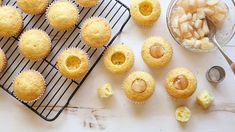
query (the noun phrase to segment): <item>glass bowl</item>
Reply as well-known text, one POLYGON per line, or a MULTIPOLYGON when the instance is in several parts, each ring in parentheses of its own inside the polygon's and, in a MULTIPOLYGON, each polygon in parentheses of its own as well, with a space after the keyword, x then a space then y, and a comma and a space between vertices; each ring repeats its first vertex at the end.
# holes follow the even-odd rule
MULTIPOLYGON (((228 13, 226 18, 224 21, 223 25, 219 28, 217 28, 216 37, 217 42, 222 46, 226 45, 232 39, 235 34, 235 14, 234 16, 235 10, 235 1, 233 0, 220 0, 225 3, 228 9, 228 13)), ((178 44, 187 49, 194 52, 208 52, 212 51, 216 49, 216 47, 215 47, 211 49, 199 49, 187 47, 181 44, 180 40, 179 39, 173 32, 171 25, 171 17, 172 11, 176 5, 176 3, 180 0, 171 0, 169 5, 168 8, 166 17, 167 25, 169 31, 171 35, 178 44)))

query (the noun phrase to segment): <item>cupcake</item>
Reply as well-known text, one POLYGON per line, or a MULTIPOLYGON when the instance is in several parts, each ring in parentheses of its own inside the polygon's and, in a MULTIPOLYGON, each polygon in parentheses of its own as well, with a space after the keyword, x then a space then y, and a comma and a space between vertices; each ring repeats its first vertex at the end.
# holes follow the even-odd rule
POLYGON ((89 66, 89 62, 87 54, 83 51, 77 48, 69 48, 61 53, 57 61, 57 65, 58 69, 61 73, 61 74, 67 78, 72 79, 77 79, 84 75, 88 70, 89 66))
POLYGON ((13 83, 13 91, 15 96, 20 100, 27 103, 30 102, 32 102, 38 100, 43 94, 45 90, 45 82, 43 77, 39 72, 32 70, 28 70, 20 73, 15 79, 13 83))
POLYGON ((79 18, 79 13, 78 9, 72 2, 63 0, 59 0, 61 1, 57 1, 51 4, 47 11, 47 18, 49 22, 50 25, 54 28, 60 30, 67 30, 74 27, 77 23, 79 18))
POLYGON ((136 104, 140 104, 143 103, 151 97, 154 92, 154 90, 155 86, 153 77, 149 74, 145 72, 139 71, 138 71, 131 74, 124 80, 123 87, 125 95, 127 96, 130 101, 136 104))
POLYGON ((177 121, 184 123, 188 122, 190 120, 191 116, 191 112, 188 108, 184 106, 181 106, 177 108, 175 112, 175 116, 177 121))
POLYGON ((0 36, 6 37, 10 37, 15 35, 19 32, 20 32, 23 26, 23 20, 21 15, 17 10, 15 7, 9 6, 4 6, 0 7, 0 36))
POLYGON ((111 28, 109 24, 104 18, 94 17, 87 20, 82 24, 81 29, 81 37, 84 42, 85 43, 89 46, 93 48, 98 48, 103 46, 109 42, 112 33, 111 28))
POLYGON ((158 0, 131 0, 130 10, 131 14, 132 17, 135 22, 140 25, 145 26, 153 25, 158 19, 159 18, 161 13, 161 9, 160 4, 158 0))
POLYGON ((103 61, 105 68, 109 71, 113 73, 120 74, 128 72, 133 66, 134 62, 134 55, 131 49, 127 46, 123 44, 117 44, 110 46, 105 52, 103 57, 103 61))
POLYGON ((35 15, 39 14, 44 13, 48 5, 48 0, 16 0, 18 5, 21 10, 22 8, 22 11, 28 14, 35 15))
POLYGON ((149 66, 155 68, 161 68, 167 65, 171 60, 173 53, 172 47, 171 46, 164 38, 160 37, 152 37, 148 39, 147 39, 144 44, 142 48, 142 57, 145 63, 149 66))
POLYGON ((92 7, 97 5, 99 1, 100 0, 76 0, 77 4, 78 4, 83 7, 92 7))
POLYGON ((168 73, 165 84, 166 84, 166 89, 169 95, 176 98, 187 98, 191 96, 195 91, 197 87, 197 82, 196 78, 192 72, 187 69, 183 68, 177 68, 175 69, 174 69, 168 73))
POLYGON ((7 58, 5 54, 2 50, 1 48, 0 51, 0 73, 5 70, 5 69, 7 66, 7 58))
POLYGON ((47 33, 41 30, 37 29, 32 29, 23 33, 20 37, 18 46, 19 48, 20 53, 26 58, 31 60, 36 61, 45 58, 50 53, 51 45, 51 40, 47 33))

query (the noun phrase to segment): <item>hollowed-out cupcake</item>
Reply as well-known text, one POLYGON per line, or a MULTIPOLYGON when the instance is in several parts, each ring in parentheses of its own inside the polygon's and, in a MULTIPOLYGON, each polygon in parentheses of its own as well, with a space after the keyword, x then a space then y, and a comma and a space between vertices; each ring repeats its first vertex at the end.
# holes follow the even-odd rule
POLYGON ((197 80, 193 73, 187 69, 185 68, 178 68, 174 69, 168 73, 165 84, 166 85, 166 89, 169 95, 176 98, 187 98, 191 96, 195 91, 197 87, 197 80))
POLYGON ((123 44, 117 44, 110 46, 105 52, 103 58, 103 62, 106 69, 113 73, 121 74, 124 73, 128 72, 133 66, 134 62, 134 55, 131 49, 127 46, 123 44))
POLYGON ((61 53, 57 61, 57 65, 58 69, 62 75, 66 77, 66 78, 73 79, 77 79, 81 77, 88 71, 89 65, 89 59, 87 54, 83 51, 77 48, 69 48, 61 53))
POLYGON ((32 29, 27 31, 22 34, 19 40, 19 49, 20 53, 26 58, 35 61, 45 58, 50 53, 51 47, 51 40, 47 33, 41 30, 37 29, 32 29))
POLYGON ((40 14, 45 12, 48 5, 48 0, 16 0, 19 7, 19 9, 20 7, 22 11, 28 14, 30 14, 35 15, 40 14))
POLYGON ((32 70, 28 70, 20 73, 15 79, 13 83, 13 91, 15 96, 20 100, 27 103, 30 102, 36 101, 37 100, 42 96, 44 92, 46 87, 45 86, 45 82, 43 77, 39 72, 32 70))
POLYGON ((141 104, 148 100, 152 95, 154 93, 155 85, 153 77, 149 74, 145 72, 139 71, 138 71, 129 75, 124 81, 123 85, 123 89, 125 94, 131 102, 135 103, 136 104, 141 104))
POLYGON ((83 7, 91 7, 96 6, 99 2, 99 0, 76 0, 76 3, 83 7))
POLYGON ((130 10, 131 14, 132 17, 135 22, 140 25, 144 26, 148 26, 153 24, 157 21, 160 16, 161 12, 161 9, 160 4, 158 0, 131 0, 130 10))
POLYGON ((104 18, 98 17, 92 17, 84 22, 81 27, 81 38, 84 42, 84 43, 93 48, 98 48, 103 46, 109 42, 112 33, 111 28, 109 24, 104 18))
POLYGON ((142 48, 142 57, 145 63, 151 67, 157 68, 161 68, 165 66, 171 61, 173 53, 173 50, 171 46, 164 38, 160 37, 152 37, 148 39, 147 39, 144 44, 142 48))
POLYGON ((15 7, 11 6, 1 6, 0 9, 0 36, 6 37, 10 37, 15 35, 19 32, 20 32, 23 26, 23 19, 21 15, 17 10, 15 7))
POLYGON ((60 30, 67 30, 72 28, 77 24, 79 17, 79 12, 77 7, 72 2, 64 0, 60 0, 51 4, 49 8, 47 10, 47 18, 50 25, 54 28, 60 30))
POLYGON ((5 70, 5 69, 7 65, 7 58, 5 54, 1 48, 0 49, 0 73, 5 70))

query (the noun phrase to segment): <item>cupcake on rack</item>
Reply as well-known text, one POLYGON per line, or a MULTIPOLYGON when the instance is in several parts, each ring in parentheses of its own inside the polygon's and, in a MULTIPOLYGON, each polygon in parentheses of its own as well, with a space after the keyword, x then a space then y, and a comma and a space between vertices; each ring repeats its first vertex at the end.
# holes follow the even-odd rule
POLYGON ((20 9, 24 12, 28 14, 35 15, 40 14, 45 12, 48 5, 48 0, 16 0, 17 3, 20 9))
POLYGON ((76 0, 76 3, 83 7, 91 7, 96 6, 99 2, 99 0, 76 0))
POLYGON ((187 98, 191 96, 195 91, 197 87, 197 81, 195 76, 192 72, 185 68, 177 68, 175 69, 174 69, 168 73, 165 84, 166 85, 166 89, 169 95, 170 95, 175 98, 187 98))
POLYGON ((47 10, 47 19, 50 25, 54 28, 60 30, 67 30, 73 28, 78 22, 79 16, 79 12, 77 7, 72 2, 64 0, 60 0, 51 4, 47 10))
POLYGON ((103 46, 108 43, 111 37, 112 33, 110 24, 106 20, 106 19, 99 17, 92 17, 84 22, 81 27, 81 38, 84 42, 85 43, 89 46, 93 48, 98 48, 103 46))
POLYGON ((141 104, 148 100, 152 95, 154 93, 155 85, 153 77, 149 74, 145 72, 139 71, 138 71, 129 75, 124 81, 123 85, 123 89, 125 94, 131 102, 135 103, 136 104, 141 104))
POLYGON ((23 19, 20 13, 19 13, 15 7, 11 6, 1 6, 0 9, 0 36, 6 37, 10 37, 15 35, 20 32, 23 26, 23 19))
POLYGON ((127 46, 123 44, 117 44, 110 46, 105 52, 103 58, 103 62, 106 69, 113 73, 120 74, 128 72, 133 66, 134 62, 134 55, 131 49, 127 46))
POLYGON ((57 60, 57 65, 58 69, 63 76, 70 79, 78 79, 84 75, 88 70, 89 66, 89 58, 87 54, 83 51, 77 48, 70 48, 62 52, 57 60))
POLYGON ((13 92, 16 97, 21 101, 26 102, 24 103, 29 103, 38 100, 44 93, 46 88, 45 85, 45 81, 43 77, 39 72, 32 70, 28 70, 20 73, 15 79, 13 83, 13 92))
POLYGON ((164 38, 160 37, 152 37, 148 39, 147 39, 144 44, 142 48, 142 57, 145 63, 151 67, 156 68, 161 68, 167 65, 171 60, 173 54, 173 50, 171 46, 164 38))
POLYGON ((44 58, 49 55, 51 48, 51 40, 47 33, 41 30, 37 29, 32 29, 23 33, 20 37, 18 46, 19 48, 20 53, 26 58, 35 61, 40 60, 44 58))
POLYGON ((0 73, 5 70, 5 69, 7 66, 7 58, 5 54, 1 48, 0 50, 0 73))

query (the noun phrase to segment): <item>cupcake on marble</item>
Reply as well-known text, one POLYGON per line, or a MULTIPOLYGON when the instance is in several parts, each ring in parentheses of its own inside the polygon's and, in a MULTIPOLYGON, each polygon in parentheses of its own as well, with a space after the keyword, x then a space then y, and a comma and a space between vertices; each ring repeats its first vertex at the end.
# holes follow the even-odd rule
POLYGON ((134 55, 131 49, 127 46, 123 44, 117 44, 110 46, 105 52, 103 57, 103 61, 105 68, 109 71, 113 73, 120 74, 128 72, 133 66, 134 62, 134 55))
POLYGON ((132 17, 135 22, 140 25, 144 26, 148 26, 152 25, 157 21, 160 16, 161 12, 161 9, 160 4, 158 0, 131 0, 130 10, 131 14, 132 17))
POLYGON ((0 36, 6 37, 10 37, 15 35, 20 32, 23 26, 23 19, 21 15, 17 10, 15 7, 11 6, 1 6, 0 9, 0 36))
POLYGON ((43 77, 39 72, 32 70, 28 70, 20 73, 15 79, 13 83, 13 92, 16 97, 21 101, 26 102, 24 103, 29 103, 38 100, 44 93, 46 88, 45 85, 45 81, 43 77))
POLYGON ((154 93, 155 85, 153 77, 149 74, 145 72, 139 71, 138 71, 131 74, 124 80, 123 87, 124 92, 128 99, 132 102, 136 104, 141 104, 148 100, 152 95, 154 93))
POLYGON ((91 7, 96 6, 99 2, 99 0, 76 0, 76 3, 83 7, 91 7))
POLYGON ((112 33, 110 24, 106 21, 106 19, 99 17, 92 17, 84 22, 81 27, 81 39, 82 39, 84 43, 93 48, 98 48, 103 46, 108 43, 111 37, 112 33))
POLYGON ((166 85, 166 89, 168 93, 168 94, 175 98, 187 98, 191 96, 195 91, 197 87, 197 80, 195 76, 192 72, 185 68, 177 68, 175 69, 174 69, 168 73, 165 84, 166 85))
POLYGON ((45 12, 48 5, 48 0, 16 0, 19 7, 22 11, 28 14, 35 15, 40 14, 45 12))
POLYGON ((5 54, 1 48, 0 50, 0 73, 4 71, 6 69, 7 65, 7 58, 5 54))
POLYGON ((151 37, 145 41, 141 51, 142 57, 145 63, 149 66, 155 68, 161 68, 165 66, 171 61, 173 53, 173 50, 171 46, 164 38, 160 37, 151 37))
POLYGON ((89 66, 89 58, 87 54, 83 51, 81 49, 75 48, 70 48, 62 52, 57 60, 57 65, 58 69, 63 76, 70 79, 78 79, 87 73, 89 66))
POLYGON ((51 40, 47 33, 41 30, 37 29, 32 29, 23 33, 20 37, 18 46, 19 48, 20 53, 26 58, 33 61, 37 61, 42 59, 48 56, 50 52, 51 48, 51 40))
POLYGON ((79 12, 77 7, 72 2, 63 0, 59 0, 61 1, 57 1, 51 4, 49 8, 47 10, 47 19, 50 25, 54 28, 60 30, 67 30, 73 28, 78 22, 79 16, 79 12))

